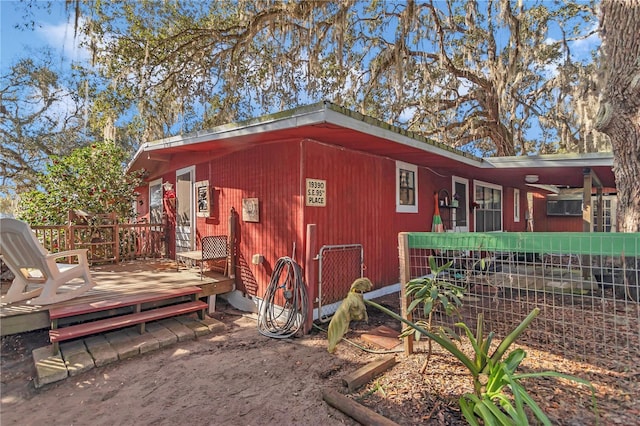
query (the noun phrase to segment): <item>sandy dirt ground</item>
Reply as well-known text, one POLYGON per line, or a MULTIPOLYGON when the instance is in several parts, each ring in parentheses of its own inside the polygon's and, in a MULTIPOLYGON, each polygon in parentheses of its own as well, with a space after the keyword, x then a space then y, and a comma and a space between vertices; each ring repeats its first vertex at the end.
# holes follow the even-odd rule
MULTIPOLYGON (((341 379, 364 365, 387 356, 361 339, 362 334, 382 325, 399 329, 399 325, 385 316, 369 309, 369 323, 353 323, 347 337, 362 348, 342 342, 333 355, 326 352, 326 334, 319 332, 293 339, 272 339, 258 334, 255 318, 244 316, 219 300, 215 317, 226 325, 225 331, 188 342, 179 342, 170 347, 98 368, 39 389, 33 386, 34 369, 31 354, 32 348, 47 345, 47 336, 45 331, 2 338, 0 425, 171 425, 188 424, 221 425, 355 425, 359 423, 323 402, 321 392, 325 387, 347 394, 341 379)), ((426 356, 423 352, 409 357, 397 353, 398 365, 348 396, 401 425, 466 425, 460 413, 457 402, 461 394, 471 390, 468 376, 460 364, 447 353, 435 347, 426 374, 417 373, 426 356)), ((637 365, 629 366, 629 372, 617 373, 527 348, 529 356, 523 364, 524 372, 553 369, 590 379, 597 389, 598 417, 593 413, 591 395, 588 389, 565 381, 545 380, 530 383, 529 391, 556 425, 573 425, 610 424, 640 424, 640 412, 636 403, 639 391, 637 365)), ((377 301, 398 312, 398 299, 396 295, 377 301)))
POLYGON ((201 337, 198 341, 179 342, 168 348, 105 366, 38 389, 32 383, 35 370, 29 357, 29 348, 46 342, 46 333, 36 333, 4 339, 2 351, 2 399, 0 423, 4 426, 34 424, 63 425, 167 425, 190 424, 251 425, 280 424, 321 425, 358 424, 322 401, 321 391, 324 386, 340 388, 341 373, 353 371, 366 363, 368 356, 356 361, 327 353, 325 339, 319 335, 296 339, 272 339, 258 334, 255 320, 227 310, 217 316, 227 327, 223 333, 201 337))

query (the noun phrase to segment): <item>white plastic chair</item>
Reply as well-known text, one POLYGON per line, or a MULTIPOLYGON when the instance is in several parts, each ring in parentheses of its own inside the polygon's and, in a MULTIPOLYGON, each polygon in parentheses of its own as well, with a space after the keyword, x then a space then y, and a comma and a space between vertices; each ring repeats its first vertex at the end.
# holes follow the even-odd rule
POLYGON ((56 303, 77 297, 95 286, 90 274, 87 258, 87 249, 72 250, 50 254, 40 243, 27 223, 15 219, 3 218, 0 221, 0 255, 15 277, 6 295, 1 298, 1 303, 12 303, 29 299, 26 303, 42 305, 56 303), (66 264, 56 263, 56 260, 64 257, 77 257, 77 264, 66 264), (62 292, 57 292, 62 286, 66 286, 62 292))

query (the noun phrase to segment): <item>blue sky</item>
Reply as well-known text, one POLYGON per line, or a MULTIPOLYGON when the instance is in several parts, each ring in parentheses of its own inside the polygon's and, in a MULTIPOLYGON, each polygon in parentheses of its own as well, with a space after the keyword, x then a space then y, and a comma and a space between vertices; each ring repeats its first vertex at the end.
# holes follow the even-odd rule
POLYGON ((76 47, 77 43, 74 39, 73 26, 74 17, 65 12, 65 1, 53 1, 50 10, 46 10, 46 2, 39 2, 36 7, 27 12, 24 3, 12 0, 0 0, 0 68, 3 74, 19 59, 25 57, 47 45, 51 46, 60 60, 60 67, 58 71, 62 71, 64 62, 85 60, 89 57, 87 52, 76 47), (34 22, 33 30, 16 28, 16 25, 23 26, 30 21, 34 22))

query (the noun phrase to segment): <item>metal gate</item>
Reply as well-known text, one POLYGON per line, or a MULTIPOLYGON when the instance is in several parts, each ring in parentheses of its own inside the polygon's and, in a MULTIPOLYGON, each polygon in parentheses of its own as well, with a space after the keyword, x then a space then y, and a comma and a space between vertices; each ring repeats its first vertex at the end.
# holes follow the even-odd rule
POLYGON ((321 322, 328 322, 332 314, 337 310, 337 306, 328 306, 345 298, 352 282, 356 279, 363 277, 364 268, 363 253, 363 248, 361 244, 352 244, 348 245, 326 245, 321 248, 319 254, 319 276, 318 317, 321 322))

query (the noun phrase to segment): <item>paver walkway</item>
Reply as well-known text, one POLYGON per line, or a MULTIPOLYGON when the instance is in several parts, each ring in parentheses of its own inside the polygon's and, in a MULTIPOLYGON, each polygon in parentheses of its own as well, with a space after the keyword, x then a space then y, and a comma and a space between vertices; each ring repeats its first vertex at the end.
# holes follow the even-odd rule
POLYGON ((198 320, 194 315, 185 315, 148 323, 146 327, 147 333, 139 334, 136 326, 59 344, 60 348, 59 354, 53 355, 51 345, 35 349, 32 353, 37 373, 35 384, 36 388, 82 373, 90 369, 166 347, 180 341, 192 340, 204 335, 222 331, 225 327, 223 323, 215 319, 208 317, 203 320, 198 320))

